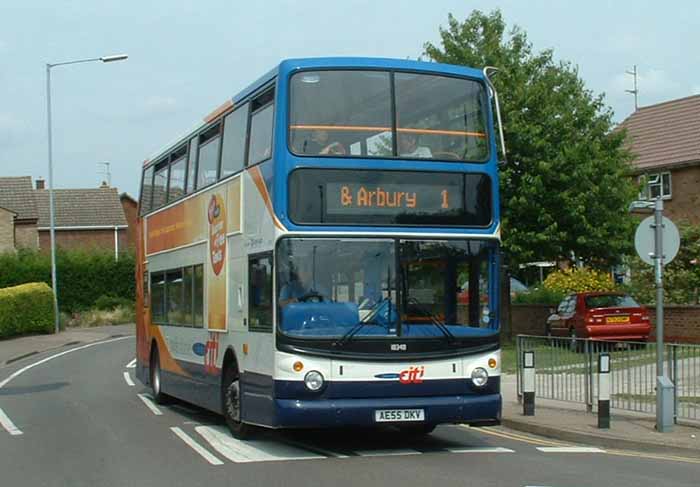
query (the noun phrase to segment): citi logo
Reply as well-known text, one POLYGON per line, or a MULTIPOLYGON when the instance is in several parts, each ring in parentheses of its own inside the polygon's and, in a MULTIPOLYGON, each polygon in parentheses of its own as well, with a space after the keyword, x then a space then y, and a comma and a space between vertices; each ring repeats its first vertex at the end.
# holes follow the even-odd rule
POLYGON ((409 369, 401 371, 399 375, 399 379, 400 383, 405 384, 409 384, 413 383, 415 384, 419 384, 423 382, 424 370, 424 366, 410 366, 409 369))

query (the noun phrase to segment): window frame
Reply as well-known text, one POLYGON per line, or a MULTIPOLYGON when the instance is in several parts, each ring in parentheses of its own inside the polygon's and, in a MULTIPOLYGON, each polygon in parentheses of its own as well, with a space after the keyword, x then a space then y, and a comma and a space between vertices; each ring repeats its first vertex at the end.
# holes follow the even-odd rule
POLYGON ((153 181, 155 173, 155 164, 148 164, 143 168, 142 173, 141 187, 139 201, 139 212, 140 216, 144 216, 154 210, 152 205, 153 199, 153 181), (146 173, 150 170, 152 171, 150 179, 150 192, 148 204, 148 209, 144 209, 143 193, 145 185, 146 177, 146 173))
POLYGON ((492 136, 491 131, 493 111, 487 85, 483 79, 449 73, 395 68, 361 67, 340 68, 332 67, 323 67, 321 68, 307 68, 290 71, 287 78, 288 93, 287 100, 287 118, 285 122, 286 140, 286 147, 288 154, 294 157, 309 158, 354 159, 395 161, 418 161, 430 163, 439 163, 444 162, 462 164, 487 164, 492 158, 492 136), (350 154, 339 155, 329 154, 297 154, 292 150, 290 132, 289 128, 291 124, 292 110, 292 104, 291 81, 293 76, 306 72, 320 72, 323 71, 377 71, 389 73, 390 84, 392 133, 392 149, 394 154, 390 157, 354 155, 350 154), (398 131, 397 124, 395 78, 395 73, 401 73, 443 77, 469 81, 476 83, 480 86, 486 112, 484 123, 487 150, 483 160, 455 160, 431 158, 402 157, 398 155, 398 131))
POLYGON ((197 169, 195 177, 196 184, 194 192, 196 192, 213 185, 217 183, 220 179, 221 154, 223 142, 223 117, 219 117, 196 134, 197 140, 197 154, 196 158, 197 162, 197 169), (202 148, 213 142, 217 137, 219 140, 219 146, 217 151, 216 170, 216 176, 212 182, 199 186, 199 175, 201 168, 201 157, 200 157, 202 148), (203 145, 201 139, 201 137, 211 130, 218 126, 218 134, 207 139, 203 145))
POLYGON ((245 170, 248 165, 248 149, 250 129, 251 114, 250 107, 250 101, 246 101, 233 109, 228 111, 221 116, 221 121, 222 125, 221 134, 222 139, 220 151, 218 174, 217 181, 221 181, 234 176, 245 170), (223 155, 224 145, 226 141, 225 135, 226 125, 226 119, 241 110, 246 110, 243 143, 243 164, 241 168, 227 175, 223 175, 224 164, 223 155))
POLYGON ((652 201, 657 199, 651 195, 651 188, 658 185, 660 195, 662 200, 671 200, 673 196, 672 183, 672 171, 659 171, 661 172, 645 173, 638 176, 637 180, 640 187, 639 194, 639 200, 652 201), (664 177, 668 176, 668 194, 664 194, 664 177), (650 179, 658 175, 659 181, 656 183, 651 183, 650 179))
POLYGON ((248 332, 255 333, 273 333, 275 329, 275 308, 276 304, 275 291, 275 267, 274 256, 272 251, 266 251, 248 255, 248 266, 247 270, 248 274, 247 283, 248 296, 247 303, 247 312, 248 332), (270 319, 269 328, 266 324, 264 328, 259 326, 253 327, 251 319, 252 299, 252 291, 253 287, 251 281, 252 276, 251 269, 251 265, 253 261, 264 259, 265 258, 269 259, 271 268, 270 279, 270 319))
POLYGON ((162 158, 153 165, 153 179, 152 190, 151 207, 151 211, 155 211, 168 205, 169 186, 170 172, 170 157, 169 155, 162 158), (158 166, 162 164, 161 171, 164 167, 166 170, 165 180, 164 197, 164 201, 157 206, 154 205, 155 201, 155 179, 156 175, 159 171, 158 166))
POLYGON ((144 274, 148 276, 148 283, 149 287, 148 298, 144 300, 144 306, 151 309, 151 324, 161 326, 201 329, 205 329, 205 289, 206 285, 204 275, 204 264, 200 263, 152 271, 146 271, 144 274), (167 306, 168 302, 168 273, 180 272, 182 281, 181 288, 181 300, 184 305, 185 301, 186 291, 185 287, 186 281, 185 276, 188 269, 192 271, 190 313, 191 311, 191 323, 175 323, 170 320, 167 306), (162 276, 163 282, 163 301, 161 304, 164 314, 164 321, 155 321, 153 317, 152 294, 151 285, 155 276, 162 276), (197 289, 196 280, 196 269, 199 267, 202 271, 202 283, 201 287, 202 291, 201 299, 202 305, 201 313, 202 321, 201 325, 196 323, 197 310, 196 306, 197 298, 195 291, 197 289))
POLYGON ((247 104, 249 106, 248 115, 248 120, 246 134, 245 168, 255 166, 271 159, 273 156, 275 144, 275 118, 276 112, 275 108, 276 94, 276 87, 273 85, 262 90, 260 94, 252 98, 247 104), (271 106, 272 104, 272 120, 270 136, 270 155, 256 162, 251 162, 250 157, 250 153, 252 138, 252 121, 255 116, 271 106), (253 110, 253 106, 255 101, 269 94, 272 93, 272 99, 266 103, 258 107, 253 110))
POLYGON ((186 195, 187 183, 187 178, 189 166, 189 143, 186 142, 185 144, 179 146, 174 150, 168 155, 169 161, 167 190, 166 205, 182 198, 186 195), (171 187, 172 167, 175 163, 179 163, 183 158, 185 163, 185 167, 183 183, 182 194, 178 197, 171 199, 170 197, 171 187))

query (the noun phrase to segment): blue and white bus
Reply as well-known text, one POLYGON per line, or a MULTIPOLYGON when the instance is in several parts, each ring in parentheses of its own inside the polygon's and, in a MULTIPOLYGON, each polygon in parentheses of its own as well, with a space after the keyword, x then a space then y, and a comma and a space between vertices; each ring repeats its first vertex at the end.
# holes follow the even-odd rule
POLYGON ((152 387, 157 402, 174 396, 222 414, 235 437, 247 437, 252 427, 291 428, 392 425, 411 433, 428 433, 441 423, 492 425, 500 422, 499 261, 500 224, 496 124, 498 99, 485 70, 405 60, 358 58, 287 59, 205 118, 201 124, 145 161, 140 203, 137 355, 139 379, 152 387))

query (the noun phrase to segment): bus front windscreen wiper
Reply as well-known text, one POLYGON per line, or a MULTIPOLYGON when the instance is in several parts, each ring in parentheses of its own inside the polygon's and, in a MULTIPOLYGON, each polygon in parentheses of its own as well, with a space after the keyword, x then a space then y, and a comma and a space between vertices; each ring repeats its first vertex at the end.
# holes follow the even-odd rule
MULTIPOLYGON (((391 317, 391 301, 387 298, 383 298, 375 304, 368 314, 336 341, 332 345, 336 347, 345 345, 349 341, 366 325, 370 325, 384 326, 380 323, 374 321, 384 304, 388 301, 389 305, 388 316, 391 317)), ((389 328, 389 324, 387 324, 387 332, 389 328)))
POLYGON ((450 332, 445 323, 440 320, 435 314, 428 310, 424 308, 422 304, 415 298, 411 297, 407 300, 409 304, 411 304, 424 316, 430 318, 430 323, 436 326, 444 335, 448 342, 451 342, 455 340, 454 335, 450 332))

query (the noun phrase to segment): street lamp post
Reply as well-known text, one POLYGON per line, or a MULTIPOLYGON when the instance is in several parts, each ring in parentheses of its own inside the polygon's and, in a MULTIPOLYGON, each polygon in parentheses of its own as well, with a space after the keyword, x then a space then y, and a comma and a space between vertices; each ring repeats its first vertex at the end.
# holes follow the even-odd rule
POLYGON ((125 54, 83 59, 57 63, 46 63, 46 85, 48 144, 48 179, 49 201, 51 269, 51 274, 53 293, 53 302, 55 321, 55 333, 59 333, 58 287, 57 287, 55 243, 55 209, 53 189, 52 135, 51 98, 51 69, 58 66, 99 61, 104 63, 125 60, 129 57, 125 54))

